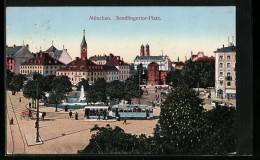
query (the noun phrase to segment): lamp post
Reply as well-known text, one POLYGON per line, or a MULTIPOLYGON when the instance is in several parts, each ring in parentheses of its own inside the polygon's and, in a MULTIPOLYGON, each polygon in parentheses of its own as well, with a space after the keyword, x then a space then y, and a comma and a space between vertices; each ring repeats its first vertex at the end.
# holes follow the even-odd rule
POLYGON ((140 97, 141 99, 140 87, 141 75, 140 76, 141 72, 139 68, 139 106, 140 104, 140 97))
POLYGON ((36 135, 36 142, 40 142, 39 137, 39 83, 40 82, 36 81, 37 87, 37 113, 36 128, 37 128, 36 135))

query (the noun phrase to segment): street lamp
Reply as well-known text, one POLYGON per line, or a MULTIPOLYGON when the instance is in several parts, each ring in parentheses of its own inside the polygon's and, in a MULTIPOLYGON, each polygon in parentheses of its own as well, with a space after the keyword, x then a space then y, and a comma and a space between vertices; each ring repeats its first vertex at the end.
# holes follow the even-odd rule
POLYGON ((39 137, 39 83, 40 82, 36 81, 37 87, 37 113, 36 128, 37 128, 36 135, 36 142, 40 142, 39 137))

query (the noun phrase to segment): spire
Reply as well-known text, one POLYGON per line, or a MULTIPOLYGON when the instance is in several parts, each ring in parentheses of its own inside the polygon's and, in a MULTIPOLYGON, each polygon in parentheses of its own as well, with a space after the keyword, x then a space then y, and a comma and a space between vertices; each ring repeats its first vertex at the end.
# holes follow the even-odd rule
POLYGON ((81 44, 81 46, 85 44, 87 45, 85 38, 85 30, 83 30, 83 38, 81 44))
POLYGON ((52 41, 52 47, 53 45, 53 39, 52 41))

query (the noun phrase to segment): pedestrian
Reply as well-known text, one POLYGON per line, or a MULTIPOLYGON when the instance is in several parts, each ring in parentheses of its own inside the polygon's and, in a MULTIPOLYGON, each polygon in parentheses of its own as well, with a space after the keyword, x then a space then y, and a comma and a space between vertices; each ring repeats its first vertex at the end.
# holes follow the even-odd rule
POLYGON ((75 116, 75 120, 78 120, 78 113, 76 111, 75 116))
POLYGON ((46 113, 44 111, 42 114, 42 120, 44 120, 44 117, 46 113))
POLYGON ((21 102, 21 96, 19 99, 19 102, 21 102))
POLYGON ((32 112, 33 111, 29 110, 29 117, 32 117, 32 112))
POLYGON ((124 117, 124 122, 122 123, 126 125, 126 117, 124 117))
POLYGON ((13 116, 10 121, 10 125, 13 125, 13 116))
POLYGON ((98 114, 98 120, 100 120, 100 114, 98 114))
POLYGON ((69 115, 70 119, 72 116, 72 112, 70 110, 69 115))
POLYGON ((29 108, 31 108, 31 103, 29 101, 29 108))

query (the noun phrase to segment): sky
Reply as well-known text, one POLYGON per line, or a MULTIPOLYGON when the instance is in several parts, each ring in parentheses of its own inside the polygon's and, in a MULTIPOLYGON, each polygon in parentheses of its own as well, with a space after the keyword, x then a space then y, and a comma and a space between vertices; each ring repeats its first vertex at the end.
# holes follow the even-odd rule
POLYGON ((80 46, 83 36, 83 30, 85 30, 85 35, 88 47, 88 57, 95 55, 102 55, 111 53, 121 56, 127 63, 132 63, 137 55, 140 55, 140 46, 149 44, 150 48, 150 55, 154 56, 163 55, 169 56, 172 61, 177 61, 178 57, 184 62, 185 57, 190 58, 191 53, 196 54, 201 51, 208 56, 214 56, 214 52, 217 48, 221 48, 223 44, 227 47, 228 41, 232 42, 232 36, 234 36, 234 44, 236 44, 235 40, 236 36, 236 9, 234 6, 216 7, 210 7, 205 7, 8 7, 6 10, 6 43, 8 46, 29 44, 29 50, 34 53, 40 50, 46 50, 53 44, 57 49, 61 49, 65 48, 73 59, 80 56, 80 46), (117 20, 116 16, 123 17, 127 16, 134 17, 147 17, 151 16, 156 17, 160 17, 160 20, 117 20), (91 20, 89 16, 106 17, 110 17, 111 20, 91 20))

